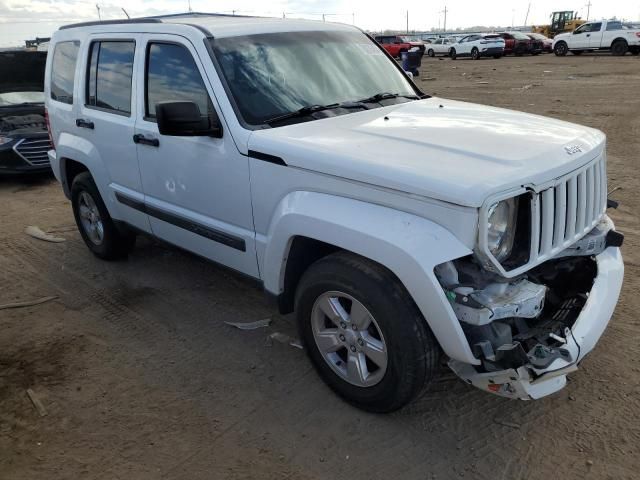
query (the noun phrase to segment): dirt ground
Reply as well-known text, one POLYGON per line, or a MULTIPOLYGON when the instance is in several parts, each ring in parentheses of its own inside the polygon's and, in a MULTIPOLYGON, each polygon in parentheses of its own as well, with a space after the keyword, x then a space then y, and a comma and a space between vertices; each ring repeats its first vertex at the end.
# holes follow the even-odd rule
POLYGON ((356 410, 338 399, 318 378, 301 350, 265 338, 275 331, 295 336, 293 318, 278 316, 253 284, 188 254, 143 238, 127 262, 105 263, 94 258, 84 246, 74 224, 70 206, 54 179, 0 179, 0 304, 56 294, 57 300, 34 307, 0 311, 0 479, 13 479, 407 479, 456 478, 491 479, 640 479, 640 350, 638 346, 640 298, 634 293, 640 285, 638 165, 640 146, 640 57, 585 56, 487 59, 481 61, 424 59, 420 84, 425 91, 440 96, 521 110, 590 125, 606 131, 609 141, 609 188, 619 188, 612 196, 622 203, 611 215, 625 236, 626 279, 621 301, 605 336, 562 392, 535 402, 508 401, 476 390, 446 372, 416 403, 393 415, 372 415, 356 410), (22 232, 28 224, 67 238, 65 243, 48 243, 28 237, 22 232), (270 328, 243 332, 223 324, 227 321, 251 321, 273 317, 270 328), (48 413, 39 417, 25 389, 32 388, 48 413))

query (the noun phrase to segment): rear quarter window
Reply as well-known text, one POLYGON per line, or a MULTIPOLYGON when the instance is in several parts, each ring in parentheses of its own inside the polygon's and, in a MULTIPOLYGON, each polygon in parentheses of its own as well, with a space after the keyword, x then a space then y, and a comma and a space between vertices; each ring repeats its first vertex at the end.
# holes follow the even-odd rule
POLYGON ((128 116, 131 112, 131 103, 133 68, 135 45, 134 41, 96 41, 92 43, 88 68, 88 76, 86 100, 86 106, 93 107, 128 116))
POLYGON ((64 41, 56 44, 53 56, 51 76, 51 99, 68 104, 73 104, 73 95, 75 71, 80 42, 76 41, 64 41))

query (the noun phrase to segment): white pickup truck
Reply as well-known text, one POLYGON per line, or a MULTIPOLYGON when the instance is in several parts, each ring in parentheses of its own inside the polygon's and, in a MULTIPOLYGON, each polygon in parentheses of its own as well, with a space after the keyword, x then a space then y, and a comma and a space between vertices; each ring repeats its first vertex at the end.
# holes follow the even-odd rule
POLYGON ((203 15, 68 25, 53 34, 45 77, 46 104, 54 148, 48 152, 53 171, 70 200, 82 239, 94 255, 107 260, 126 256, 133 249, 137 232, 151 235, 254 278, 284 314, 295 311, 304 347, 321 377, 342 397, 362 408, 380 413, 398 409, 415 397, 440 369, 442 358, 468 384, 508 398, 531 399, 551 394, 566 385, 566 377, 596 344, 616 307, 623 276, 621 239, 607 215, 606 138, 595 129, 528 114, 433 97, 422 92, 374 39, 352 26, 313 21, 203 15))
POLYGON ((608 50, 614 55, 622 56, 628 52, 637 56, 640 52, 640 30, 618 20, 603 20, 601 21, 585 23, 572 32, 558 35, 554 38, 553 49, 556 55, 563 56, 570 52, 578 56, 585 51, 608 50))

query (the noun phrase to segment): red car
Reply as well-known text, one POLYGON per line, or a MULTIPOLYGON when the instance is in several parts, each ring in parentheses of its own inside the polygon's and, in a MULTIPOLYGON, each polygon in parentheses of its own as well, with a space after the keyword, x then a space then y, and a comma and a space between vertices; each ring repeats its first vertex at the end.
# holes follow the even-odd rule
POLYGON ((536 54, 541 52, 537 51, 538 45, 528 36, 522 32, 515 31, 498 33, 505 41, 505 48, 504 55, 513 54, 520 56, 529 53, 536 54))
POLYGON ((540 33, 527 33, 527 35, 535 41, 542 42, 542 49, 544 52, 551 53, 553 52, 553 40, 548 38, 540 33))
POLYGON ((395 58, 399 58, 402 52, 408 52, 411 48, 418 47, 421 51, 423 55, 426 48, 424 42, 414 42, 400 36, 394 35, 381 35, 374 38, 389 54, 395 58))

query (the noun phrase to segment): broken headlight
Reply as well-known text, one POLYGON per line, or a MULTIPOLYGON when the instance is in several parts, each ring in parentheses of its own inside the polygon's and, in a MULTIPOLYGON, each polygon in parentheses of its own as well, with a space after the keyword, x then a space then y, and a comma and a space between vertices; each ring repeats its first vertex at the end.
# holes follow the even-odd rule
POLYGON ((490 251, 498 261, 502 261, 510 255, 514 242, 516 227, 517 198, 511 198, 494 203, 488 210, 487 221, 487 245, 490 251))

